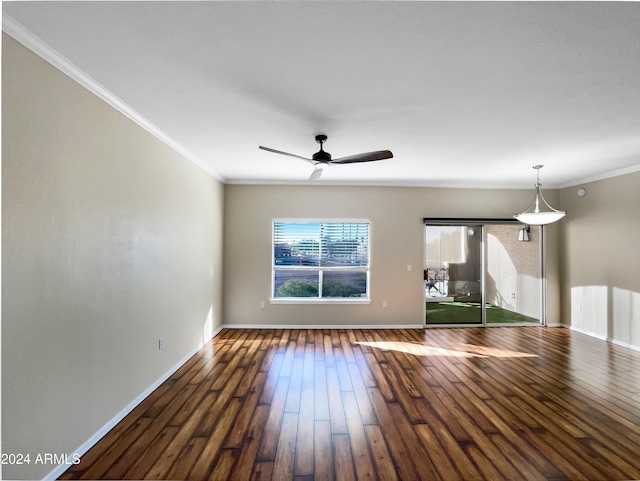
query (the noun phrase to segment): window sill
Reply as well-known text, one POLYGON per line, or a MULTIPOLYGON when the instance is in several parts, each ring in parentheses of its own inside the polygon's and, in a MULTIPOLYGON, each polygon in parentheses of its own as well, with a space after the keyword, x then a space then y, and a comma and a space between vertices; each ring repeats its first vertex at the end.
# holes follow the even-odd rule
POLYGON ((331 304, 370 304, 372 300, 363 298, 288 298, 273 298, 269 300, 271 304, 309 304, 307 305, 320 304, 324 305, 331 304))

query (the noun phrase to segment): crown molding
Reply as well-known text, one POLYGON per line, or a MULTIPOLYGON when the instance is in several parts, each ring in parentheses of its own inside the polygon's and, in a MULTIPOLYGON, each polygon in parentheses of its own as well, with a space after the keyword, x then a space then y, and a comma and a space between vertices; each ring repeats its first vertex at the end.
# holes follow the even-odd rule
POLYGON ((603 180, 628 174, 640 171, 640 164, 628 167, 587 177, 568 182, 560 185, 559 188, 563 189, 565 188, 572 187, 592 182, 603 180))
MULTIPOLYGON (((395 187, 418 188, 449 189, 457 189, 466 190, 470 189, 479 190, 531 190, 531 186, 519 185, 512 185, 490 184, 484 185, 460 183, 459 184, 449 183, 436 183, 429 181, 420 182, 404 181, 328 181, 318 180, 314 181, 304 180, 281 180, 259 179, 227 179, 224 184, 233 185, 279 186, 304 186, 327 187, 395 187)), ((550 189, 556 188, 551 185, 550 189)))
POLYGON ((12 17, 2 12, 2 30, 7 34, 50 64, 131 120, 175 151, 196 165, 211 176, 224 183, 226 180, 200 159, 181 145, 143 116, 66 58, 12 17))

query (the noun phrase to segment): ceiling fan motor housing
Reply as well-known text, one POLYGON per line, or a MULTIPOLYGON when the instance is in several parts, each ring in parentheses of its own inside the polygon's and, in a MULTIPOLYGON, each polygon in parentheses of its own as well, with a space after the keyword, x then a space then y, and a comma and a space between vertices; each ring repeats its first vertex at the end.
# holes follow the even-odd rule
POLYGON ((323 150, 322 144, 327 140, 327 135, 320 134, 315 136, 316 143, 320 143, 320 151, 313 154, 312 159, 315 161, 326 162, 331 160, 331 155, 323 150))
POLYGON ((325 162, 330 161, 331 159, 331 154, 330 154, 326 152, 321 148, 321 150, 313 154, 312 158, 314 161, 325 162))

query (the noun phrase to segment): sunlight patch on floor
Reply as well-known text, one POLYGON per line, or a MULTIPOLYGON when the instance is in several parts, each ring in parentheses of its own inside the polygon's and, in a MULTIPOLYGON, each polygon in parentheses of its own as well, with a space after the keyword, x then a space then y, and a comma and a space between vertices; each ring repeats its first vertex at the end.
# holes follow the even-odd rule
POLYGON ((454 349, 445 348, 407 342, 380 341, 378 342, 373 341, 369 342, 361 341, 356 343, 358 344, 384 350, 388 350, 402 352, 418 356, 437 356, 463 358, 525 358, 538 357, 537 355, 524 352, 513 351, 469 344, 460 344, 454 349))

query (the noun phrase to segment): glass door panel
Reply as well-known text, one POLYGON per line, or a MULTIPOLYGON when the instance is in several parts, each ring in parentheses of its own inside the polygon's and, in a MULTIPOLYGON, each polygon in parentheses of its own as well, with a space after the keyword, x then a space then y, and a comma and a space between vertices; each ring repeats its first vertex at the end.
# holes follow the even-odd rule
POLYGON ((472 225, 430 226, 426 225, 426 236, 424 276, 426 308, 426 324, 482 324, 482 225, 472 225))
POLYGON ((491 325, 539 325, 542 319, 541 312, 541 275, 541 226, 526 227, 519 224, 513 225, 485 225, 486 239, 485 306, 486 324, 491 325))

